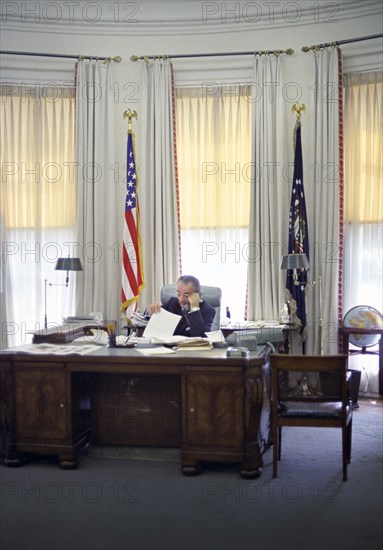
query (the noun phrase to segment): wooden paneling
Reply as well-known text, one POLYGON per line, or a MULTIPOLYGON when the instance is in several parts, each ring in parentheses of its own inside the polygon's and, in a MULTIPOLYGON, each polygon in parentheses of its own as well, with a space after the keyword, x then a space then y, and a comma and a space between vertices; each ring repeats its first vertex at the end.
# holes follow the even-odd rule
POLYGON ((244 437, 243 432, 243 386, 242 377, 237 375, 211 374, 196 374, 188 373, 187 382, 187 422, 186 445, 192 445, 225 447, 242 446, 244 437))
POLYGON ((20 404, 16 414, 16 430, 19 438, 23 439, 56 440, 66 439, 68 432, 68 409, 67 388, 67 377, 62 372, 32 370, 16 370, 15 375, 15 395, 16 403, 20 404))

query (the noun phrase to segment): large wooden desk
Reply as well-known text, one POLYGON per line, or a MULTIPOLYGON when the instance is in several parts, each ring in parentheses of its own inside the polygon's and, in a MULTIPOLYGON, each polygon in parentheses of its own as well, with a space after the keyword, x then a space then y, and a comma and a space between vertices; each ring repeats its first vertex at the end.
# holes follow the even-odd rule
POLYGON ((263 463, 262 454, 270 442, 270 391, 268 349, 267 345, 247 358, 227 357, 225 350, 182 352, 160 356, 144 356, 135 350, 102 348, 96 353, 85 355, 36 355, 13 352, 0 353, 1 399, 0 451, 5 465, 20 464, 27 453, 33 453, 57 455, 63 468, 77 467, 79 449, 90 441, 100 444, 120 444, 136 446, 165 446, 179 448, 182 470, 186 476, 197 473, 203 461, 239 462, 241 477, 252 478, 260 476, 263 463))

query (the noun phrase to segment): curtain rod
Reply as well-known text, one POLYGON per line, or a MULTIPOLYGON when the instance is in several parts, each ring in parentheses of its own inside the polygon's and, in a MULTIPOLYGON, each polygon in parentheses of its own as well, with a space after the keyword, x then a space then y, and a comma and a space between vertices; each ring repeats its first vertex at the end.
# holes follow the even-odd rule
POLYGON ((133 62, 140 60, 145 60, 163 58, 169 58, 173 59, 178 58, 210 57, 227 56, 255 55, 270 54, 278 55, 283 54, 291 55, 295 52, 290 48, 286 50, 278 50, 256 51, 233 52, 219 53, 212 53, 190 54, 163 55, 147 55, 141 56, 133 55, 129 58, 133 62))
POLYGON ((80 55, 64 54, 56 54, 33 52, 7 51, 0 50, 0 54, 14 55, 27 56, 34 56, 55 58, 59 58, 82 59, 87 59, 89 60, 94 59, 107 62, 113 61, 119 64, 122 60, 122 58, 118 56, 112 57, 87 56, 80 55))
POLYGON ((305 52, 310 52, 308 51, 329 47, 334 46, 351 43, 362 41, 364 41, 383 37, 383 34, 375 34, 377 35, 373 35, 357 38, 347 39, 336 41, 330 43, 318 44, 320 45, 306 46, 302 47, 302 51, 305 52))

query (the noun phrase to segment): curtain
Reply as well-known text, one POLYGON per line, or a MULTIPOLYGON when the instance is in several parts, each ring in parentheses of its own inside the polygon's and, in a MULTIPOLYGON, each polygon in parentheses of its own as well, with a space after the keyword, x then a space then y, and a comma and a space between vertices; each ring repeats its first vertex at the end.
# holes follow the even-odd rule
POLYGON ((74 242, 76 217, 76 187, 73 167, 75 159, 74 132, 75 106, 73 89, 42 86, 16 88, 12 86, 8 93, 7 84, 2 89, 1 106, 1 157, 2 175, 0 183, 2 229, 1 234, 2 257, 1 284, 5 299, 5 308, 1 308, 2 322, 2 341, 8 340, 9 345, 16 345, 30 341, 29 331, 44 327, 45 313, 49 326, 62 323, 63 316, 73 313, 73 299, 76 280, 71 280, 68 288, 64 287, 63 272, 53 270, 57 259, 70 253, 74 242))
POLYGON ((314 148, 313 152, 314 168, 314 188, 312 216, 308 221, 310 237, 310 264, 309 279, 316 282, 315 286, 307 288, 309 324, 308 325, 307 353, 318 353, 323 345, 323 353, 336 353, 338 342, 338 294, 339 272, 342 260, 342 242, 340 236, 340 221, 341 209, 340 196, 342 192, 341 170, 339 152, 339 112, 341 96, 341 52, 336 47, 313 52, 313 76, 314 86, 313 103, 309 108, 313 113, 313 122, 314 148), (320 279, 323 299, 321 304, 319 283, 320 279))
POLYGON ((344 313, 354 306, 365 304, 376 308, 383 313, 383 295, 382 291, 383 269, 382 255, 383 245, 383 187, 382 183, 383 163, 383 72, 347 75, 344 80, 345 84, 345 250, 344 285, 344 313))
MULTIPOLYGON (((0 258, 1 263, 0 266, 0 324, 1 328, 0 345, 0 349, 6 349, 8 346, 9 335, 13 333, 13 327, 11 322, 9 322, 9 317, 7 314, 7 296, 10 307, 12 303, 12 296, 10 286, 11 278, 10 280, 9 263, 7 260, 7 239, 5 229, 0 212, 0 241, 1 245, 0 258)), ((11 306, 10 310, 14 310, 11 306)))
MULTIPOLYGON (((252 150, 252 162, 253 168, 250 207, 250 217, 249 240, 253 253, 248 262, 248 285, 247 318, 251 320, 256 319, 278 319, 280 310, 284 300, 284 279, 279 272, 279 259, 283 251, 283 247, 287 245, 288 233, 289 191, 291 184, 284 171, 286 160, 285 101, 282 94, 283 84, 282 58, 271 55, 255 56, 254 72, 252 130, 253 141, 252 150)), ((290 151, 293 152, 292 137, 290 151)))
POLYGON ((114 109, 112 79, 112 65, 94 60, 82 60, 77 63, 76 80, 76 108, 78 205, 77 249, 75 255, 81 258, 84 272, 78 277, 77 314, 88 315, 92 312, 101 312, 106 320, 120 320, 120 302, 121 280, 120 260, 122 245, 118 236, 122 233, 123 213, 123 203, 118 207, 117 201, 119 186, 124 186, 122 170, 116 175, 115 167, 114 124, 114 109))
POLYGON ((159 300, 160 290, 164 284, 175 282, 180 274, 178 192, 175 135, 174 87, 173 82, 172 65, 169 59, 157 59, 152 62, 145 62, 143 80, 142 121, 142 135, 141 146, 137 151, 140 188, 140 208, 142 255, 145 286, 140 296, 140 303, 144 307, 149 303, 159 300))
POLYGON ((203 284, 220 287, 222 291, 222 305, 229 308, 233 320, 244 318, 246 294, 246 280, 248 247, 249 202, 251 178, 251 100, 248 86, 227 87, 217 85, 209 89, 205 87, 177 88, 177 144, 180 188, 180 213, 182 262, 183 272, 196 275, 203 284))
MULTIPOLYGON (((382 183, 383 163, 383 72, 346 75, 344 79, 345 89, 345 178, 344 243, 345 247, 343 284, 344 288, 343 315, 351 308, 358 305, 369 305, 383 313, 383 187, 382 183)), ((357 355, 350 357, 350 368, 361 370, 362 374, 360 389, 361 393, 379 394, 379 361, 376 355, 357 355)), ((378 351, 378 345, 368 351, 378 351)))

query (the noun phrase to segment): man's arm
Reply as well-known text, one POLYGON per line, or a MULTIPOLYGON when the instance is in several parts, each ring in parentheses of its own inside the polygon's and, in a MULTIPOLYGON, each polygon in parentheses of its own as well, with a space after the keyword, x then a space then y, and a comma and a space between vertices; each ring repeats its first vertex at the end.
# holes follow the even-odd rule
POLYGON ((206 332, 210 332, 215 314, 215 310, 205 302, 200 302, 198 309, 196 306, 189 311, 186 315, 187 320, 190 327, 190 332, 189 336, 194 337, 202 337, 206 336, 206 332))

